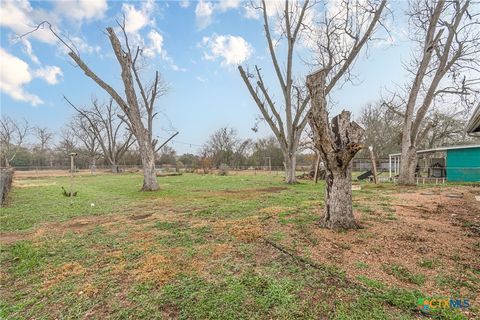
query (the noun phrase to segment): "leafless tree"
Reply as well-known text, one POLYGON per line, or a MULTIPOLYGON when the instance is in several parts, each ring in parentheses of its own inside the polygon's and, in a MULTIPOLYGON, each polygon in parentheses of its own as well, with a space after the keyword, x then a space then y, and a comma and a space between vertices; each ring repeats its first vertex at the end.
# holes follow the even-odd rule
POLYGON ((32 151, 39 165, 46 165, 47 160, 50 160, 50 164, 52 164, 52 155, 49 151, 49 147, 54 137, 53 132, 49 128, 37 126, 33 128, 33 133, 35 137, 36 141, 32 149, 32 151))
POLYGON ((203 174, 208 174, 213 165, 213 156, 211 151, 209 147, 205 144, 200 150, 199 154, 200 162, 203 172, 203 174))
MULTIPOLYGON (((361 110, 358 120, 359 124, 365 129, 364 138, 365 145, 372 146, 375 153, 378 158, 388 157, 389 154, 398 152, 401 140, 401 133, 402 121, 395 112, 386 107, 385 103, 379 102, 370 103, 364 106, 361 110)), ((369 151, 365 149, 360 152, 363 157, 368 158, 369 156, 369 151)))
MULTIPOLYGON (((378 102, 365 105, 362 109, 358 120, 360 124, 365 130, 365 144, 372 147, 378 157, 386 157, 391 153, 397 153, 400 146, 402 138, 403 118, 398 116, 396 107, 389 106, 384 102, 378 102)), ((448 110, 438 109, 432 108, 426 117, 423 125, 421 131, 424 136, 418 146, 419 148, 426 149, 448 145, 465 144, 474 140, 466 134, 465 128, 468 121, 468 113, 461 109, 457 111, 455 107, 450 105, 448 110)), ((368 158, 368 150, 362 155, 368 158)))
POLYGON ((479 74, 480 68, 480 14, 470 1, 453 1, 438 0, 434 1, 411 1, 409 12, 409 29, 411 33, 411 40, 416 44, 417 48, 411 63, 405 66, 412 76, 412 83, 407 86, 404 100, 399 111, 403 118, 402 141, 402 151, 399 184, 415 184, 416 151, 423 138, 427 136, 425 131, 432 128, 426 124, 428 112, 432 105, 444 103, 455 97, 459 98, 459 102, 465 105, 471 104, 477 95, 480 82, 479 74))
POLYGON ((176 161, 177 157, 176 150, 172 147, 165 145, 159 150, 158 161, 161 165, 176 165, 176 161))
POLYGON ((129 129, 125 130, 125 123, 118 116, 120 113, 118 108, 114 103, 112 99, 106 104, 100 103, 96 98, 92 98, 92 105, 88 108, 81 108, 76 106, 65 97, 63 98, 75 109, 79 116, 86 121, 79 123, 84 127, 83 134, 88 133, 86 137, 89 143, 94 142, 98 143, 103 152, 105 160, 110 164, 112 172, 119 172, 118 167, 118 162, 135 141, 132 133, 129 129), (95 140, 90 139, 89 134, 95 135, 95 140))
POLYGON ((96 172, 96 161, 101 157, 101 153, 99 152, 100 146, 98 135, 94 128, 92 126, 88 119, 80 114, 76 114, 70 122, 69 127, 76 137, 83 145, 90 163, 91 171, 93 176, 96 172))
POLYGON ((210 157, 213 161, 213 164, 218 168, 221 164, 225 164, 231 166, 233 165, 234 158, 237 148, 241 147, 241 142, 236 130, 234 128, 224 127, 217 130, 211 135, 207 141, 204 146, 203 151, 210 155, 210 157))
POLYGON ((150 85, 143 81, 140 74, 140 67, 143 51, 141 47, 132 48, 125 27, 125 18, 122 23, 116 22, 123 38, 123 45, 113 27, 105 28, 116 59, 120 67, 124 96, 107 83, 87 65, 76 50, 54 30, 51 24, 45 20, 32 32, 45 25, 68 50, 68 55, 80 69, 112 98, 123 111, 124 115, 119 115, 127 125, 137 141, 142 162, 144 179, 142 191, 154 191, 159 189, 155 167, 155 154, 157 146, 157 141, 153 134, 153 119, 159 114, 155 111, 156 99, 166 93, 166 86, 163 82, 158 71, 156 71, 153 81, 150 85))
POLYGON ((78 150, 78 140, 76 134, 73 129, 69 126, 65 126, 67 127, 62 128, 60 134, 60 138, 57 144, 57 149, 60 153, 60 157, 68 159, 70 154, 70 153, 75 152, 78 150))
POLYGON ((312 107, 308 115, 308 120, 313 133, 315 146, 320 152, 321 157, 324 162, 326 173, 326 193, 324 226, 333 229, 359 227, 353 216, 351 185, 351 161, 354 156, 363 146, 363 136, 364 130, 355 122, 350 120, 350 112, 343 111, 329 122, 327 99, 331 91, 343 77, 349 78, 351 67, 361 50, 372 36, 379 24, 386 5, 386 0, 380 2, 374 1, 344 1, 332 12, 327 10, 324 16, 323 21, 318 31, 318 62, 320 70, 309 75, 306 82, 312 102, 312 107))
POLYGON ((294 51, 301 33, 305 28, 305 18, 312 5, 309 0, 301 1, 286 1, 282 11, 277 18, 281 30, 279 39, 274 39, 271 24, 278 22, 269 17, 269 6, 274 6, 274 2, 267 2, 262 0, 258 9, 262 12, 265 35, 267 42, 270 56, 282 94, 280 101, 275 101, 273 93, 268 89, 262 74, 262 69, 256 65, 253 70, 245 70, 242 66, 238 67, 241 76, 264 119, 268 124, 279 142, 284 155, 285 181, 289 183, 296 183, 295 169, 297 149, 301 135, 307 123, 306 114, 309 104, 309 100, 303 83, 295 83, 294 56, 294 51), (280 55, 277 51, 277 45, 283 38, 286 42, 286 56, 285 69, 282 71, 282 65, 279 59, 280 55))
POLYGON ((38 126, 33 128, 33 131, 36 137, 37 141, 37 145, 39 149, 39 150, 43 152, 47 150, 49 145, 53 138, 53 133, 48 128, 44 127, 38 127, 38 126))
MULTIPOLYGON (((424 148, 432 148, 450 145, 466 144, 475 140, 473 138, 468 136, 465 129, 468 122, 468 113, 461 111, 453 111, 453 112, 437 110, 432 110, 427 119, 426 117, 427 122, 425 126, 431 126, 432 129, 425 133, 425 137, 421 139, 419 147, 424 148)), ((425 132, 424 128, 423 132, 425 132)))
POLYGON ((13 119, 9 117, 2 117, 0 120, 0 150, 2 166, 9 167, 11 163, 15 158, 17 154, 22 147, 25 142, 25 138, 26 138, 30 131, 29 124, 27 120, 19 121, 13 119))

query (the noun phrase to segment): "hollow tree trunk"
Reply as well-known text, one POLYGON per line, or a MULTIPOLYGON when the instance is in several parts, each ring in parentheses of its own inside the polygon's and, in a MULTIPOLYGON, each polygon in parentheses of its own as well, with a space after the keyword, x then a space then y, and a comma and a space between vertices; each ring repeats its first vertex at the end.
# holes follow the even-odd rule
POLYGON ((324 216, 323 226, 332 229, 349 229, 358 227, 353 215, 351 187, 351 161, 356 153, 364 147, 362 143, 364 130, 355 122, 350 120, 351 112, 343 111, 329 122, 327 110, 327 103, 325 93, 325 72, 322 70, 307 76, 307 85, 311 98, 312 108, 308 115, 308 120, 313 132, 314 144, 324 162, 326 173, 325 215, 324 216))
POLYGON ((285 152, 284 156, 285 180, 287 184, 293 184, 297 182, 296 179, 296 155, 291 153, 285 152))
POLYGON ((352 202, 352 195, 351 184, 352 182, 350 164, 346 167, 335 167, 327 170, 326 183, 326 193, 325 214, 323 224, 324 227, 332 229, 354 229, 359 227, 353 215, 352 202))

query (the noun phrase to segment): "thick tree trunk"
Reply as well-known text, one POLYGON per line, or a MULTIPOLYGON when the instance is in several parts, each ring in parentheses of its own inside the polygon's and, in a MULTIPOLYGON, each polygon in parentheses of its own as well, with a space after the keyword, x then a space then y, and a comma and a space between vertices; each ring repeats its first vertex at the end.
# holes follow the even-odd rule
POLYGON ((399 176, 398 183, 402 185, 415 185, 415 171, 417 162, 416 155, 416 147, 409 144, 407 145, 402 144, 402 152, 400 162, 400 172, 399 176))
POLYGON ((326 183, 326 195, 325 214, 323 224, 324 227, 332 229, 354 229, 360 227, 355 220, 352 207, 352 195, 351 184, 352 182, 350 165, 345 168, 336 167, 331 170, 327 170, 326 183))
POLYGON ((143 169, 144 180, 143 185, 141 191, 155 191, 159 189, 159 186, 156 175, 155 162, 155 153, 152 145, 147 141, 142 142, 138 140, 140 147, 140 153, 142 161, 143 169))
POLYGON ((119 172, 119 168, 117 164, 111 164, 111 172, 113 173, 117 173, 119 172))
POLYGON ((92 159, 91 171, 91 175, 96 175, 96 159, 94 156, 92 159))
POLYGON ((288 152, 284 154, 285 179, 286 183, 290 184, 294 184, 297 182, 296 177, 296 155, 288 152))

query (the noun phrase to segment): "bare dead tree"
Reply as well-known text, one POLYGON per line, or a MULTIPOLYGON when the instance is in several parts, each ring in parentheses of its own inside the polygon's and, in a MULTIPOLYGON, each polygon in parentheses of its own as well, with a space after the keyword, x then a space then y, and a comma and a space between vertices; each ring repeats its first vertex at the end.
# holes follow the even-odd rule
POLYGON ((468 136, 465 129, 468 122, 468 113, 463 111, 458 111, 454 110, 453 111, 433 110, 426 119, 427 124, 424 126, 432 128, 426 132, 424 128, 422 132, 425 134, 425 137, 420 139, 420 143, 418 146, 422 148, 433 148, 448 145, 465 144, 475 140, 473 138, 468 136))
POLYGON ((125 18, 122 23, 117 22, 123 38, 123 45, 113 28, 109 26, 106 30, 113 51, 121 70, 121 77, 123 86, 124 96, 107 83, 87 65, 76 50, 54 30, 51 24, 47 21, 42 22, 32 32, 42 27, 47 26, 57 39, 69 50, 68 54, 77 66, 115 101, 125 115, 119 115, 127 125, 137 141, 142 162, 144 179, 141 191, 154 191, 159 189, 155 168, 155 153, 157 142, 153 134, 153 120, 159 114, 155 111, 156 101, 158 97, 166 94, 166 87, 162 80, 158 71, 156 71, 153 81, 150 85, 143 81, 140 74, 140 60, 142 56, 142 47, 131 48, 125 26, 125 18))
POLYGON ((117 116, 120 115, 119 109, 114 103, 111 98, 107 104, 100 103, 96 98, 92 98, 92 105, 88 108, 81 108, 76 106, 65 97, 64 98, 86 122, 85 125, 89 124, 87 130, 94 135, 103 153, 105 160, 110 164, 112 172, 116 173, 119 172, 118 166, 118 162, 132 145, 135 141, 132 132, 125 127, 125 123, 117 116))
POLYGON ((75 135, 85 148, 86 154, 90 162, 91 172, 93 176, 96 171, 96 164, 97 160, 101 158, 100 145, 97 132, 92 126, 89 120, 80 114, 76 114, 70 122, 69 127, 75 135))
POLYGON ((263 118, 268 124, 279 142, 284 155, 285 181, 289 183, 296 183, 295 171, 296 163, 296 155, 301 135, 307 123, 306 114, 309 103, 309 98, 306 93, 303 83, 297 84, 294 80, 295 73, 294 66, 294 51, 301 33, 305 29, 304 20, 311 5, 309 0, 302 1, 286 1, 280 17, 281 35, 277 41, 272 35, 269 15, 266 1, 262 0, 260 6, 256 9, 261 10, 263 18, 265 35, 269 50, 270 57, 283 95, 279 101, 275 101, 273 95, 269 90, 262 76, 262 69, 255 64, 254 71, 245 70, 242 66, 238 66, 240 74, 250 93, 261 113, 263 118), (277 44, 283 37, 287 44, 285 69, 283 71, 276 48, 277 44))
MULTIPOLYGON (((392 111, 383 103, 379 102, 370 103, 362 107, 358 120, 359 124, 365 129, 364 138, 365 145, 372 146, 377 157, 382 158, 388 157, 389 154, 397 152, 401 141, 401 130, 402 122, 396 113, 392 111)), ((360 152, 363 158, 369 157, 369 151, 365 149, 360 152)))
POLYGON ((230 166, 234 166, 234 160, 236 151, 241 147, 241 141, 239 137, 236 129, 227 126, 218 129, 210 135, 209 139, 205 143, 203 150, 208 150, 209 155, 210 155, 214 165, 218 168, 221 164, 225 164, 230 166))
POLYGON ((57 149, 60 153, 62 158, 65 159, 69 159, 69 157, 70 153, 78 151, 78 141, 79 143, 77 136, 74 131, 70 126, 65 126, 65 127, 61 129, 60 134, 59 140, 57 144, 57 149))
POLYGON ((402 143, 402 150, 399 183, 404 184, 415 184, 416 155, 417 147, 426 135, 424 131, 432 129, 425 123, 430 107, 436 103, 445 103, 451 97, 458 97, 461 103, 467 105, 473 103, 469 97, 475 98, 478 94, 480 81, 480 25, 478 8, 473 7, 470 0, 462 1, 452 1, 439 0, 435 1, 411 1, 409 15, 411 38, 418 48, 412 61, 406 68, 412 75, 413 79, 411 84, 407 86, 405 103, 399 111, 403 118, 402 143))
POLYGON ((48 148, 49 143, 52 141, 53 137, 53 133, 48 128, 44 127, 38 127, 38 126, 33 128, 33 131, 35 135, 38 142, 37 145, 41 152, 45 152, 48 148))
POLYGON ((53 159, 51 153, 49 153, 49 147, 53 139, 54 135, 52 131, 45 127, 41 127, 37 126, 32 129, 36 142, 32 149, 34 155, 37 160, 39 165, 46 165, 47 161, 50 160, 50 165, 53 159))
POLYGON ((20 122, 9 117, 2 117, 0 120, 0 151, 2 166, 10 167, 12 161, 13 161, 25 142, 25 139, 29 133, 30 129, 28 121, 24 119, 24 120, 20 122))
POLYGON ((358 224, 353 217, 351 183, 351 161, 355 154, 363 148, 363 136, 364 130, 355 122, 350 120, 350 112, 343 111, 329 122, 327 101, 328 95, 342 78, 349 79, 352 65, 361 50, 372 36, 379 23, 386 5, 386 0, 379 2, 358 2, 344 1, 341 8, 335 8, 337 13, 326 12, 318 32, 318 62, 320 70, 309 75, 306 82, 312 102, 312 107, 308 115, 308 120, 313 133, 315 146, 319 151, 326 170, 326 189, 325 214, 323 224, 326 228, 339 229, 357 228, 358 224))

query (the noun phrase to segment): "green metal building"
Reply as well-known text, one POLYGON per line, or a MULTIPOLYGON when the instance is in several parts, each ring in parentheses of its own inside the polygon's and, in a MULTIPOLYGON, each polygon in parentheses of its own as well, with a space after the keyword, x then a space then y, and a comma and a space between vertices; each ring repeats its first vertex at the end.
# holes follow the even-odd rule
POLYGON ((464 148, 455 148, 446 150, 446 177, 448 181, 457 181, 476 182, 480 182, 480 146, 467 146, 464 148))
MULTIPOLYGON (((434 179, 435 181, 439 179, 446 179, 447 181, 468 182, 480 182, 480 144, 475 145, 457 146, 435 148, 417 151, 418 169, 418 173, 417 177, 421 177, 423 180, 428 179, 434 179)), ((389 155, 390 178, 394 178, 399 173, 401 153, 389 155)))
MULTIPOLYGON (((417 181, 420 177, 424 181, 427 179, 441 180, 464 182, 480 182, 480 144, 475 145, 459 146, 444 147, 417 151, 417 173, 416 171, 417 181)), ((474 111, 466 129, 467 134, 474 137, 480 137, 480 102, 474 111)), ((389 177, 394 180, 399 173, 401 153, 389 154, 389 177)))

